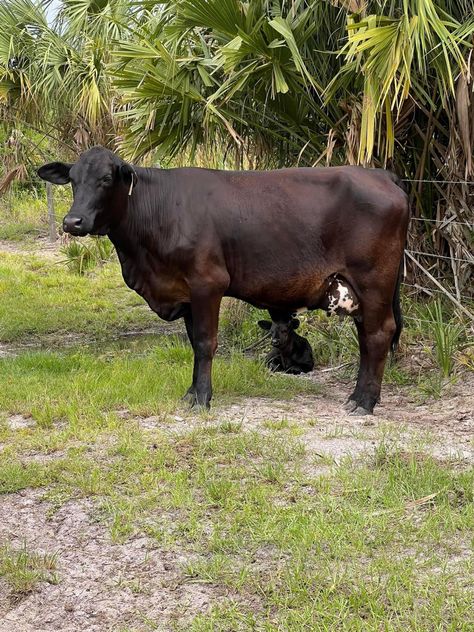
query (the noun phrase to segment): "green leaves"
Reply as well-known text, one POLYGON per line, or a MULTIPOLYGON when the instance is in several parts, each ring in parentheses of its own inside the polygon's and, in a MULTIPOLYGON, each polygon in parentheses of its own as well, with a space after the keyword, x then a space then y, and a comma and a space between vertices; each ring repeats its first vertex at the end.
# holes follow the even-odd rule
MULTIPOLYGON (((409 96, 428 102, 427 94, 436 91, 445 105, 454 94, 455 76, 465 69, 467 52, 466 31, 461 34, 460 23, 431 0, 403 0, 403 14, 390 16, 370 15, 363 19, 348 18, 348 40, 341 52, 347 62, 332 83, 329 91, 331 95, 343 76, 348 72, 355 81, 359 72, 363 75, 363 104, 359 153, 359 161, 370 163, 376 150, 383 150, 384 161, 393 157, 396 119, 409 96), (383 138, 383 148, 377 147, 376 136, 377 126, 379 138, 383 138)), ((474 22, 471 18, 470 34, 474 33, 474 22)))
MULTIPOLYGON (((272 158, 276 164, 286 164, 306 145, 309 157, 324 150, 325 138, 310 131, 309 120, 327 120, 318 95, 324 84, 318 80, 327 69, 332 78, 341 63, 335 56, 317 65, 311 52, 314 47, 315 18, 319 18, 322 4, 320 0, 309 7, 306 3, 293 2, 290 7, 276 1, 256 0, 248 4, 237 0, 212 0, 184 1, 170 0, 164 9, 157 8, 154 16, 145 16, 133 37, 134 42, 146 42, 155 49, 154 53, 141 55, 135 44, 122 43, 116 55, 121 61, 114 71, 116 83, 124 99, 133 105, 128 112, 132 125, 124 145, 135 149, 136 154, 163 146, 174 155, 199 144, 216 133, 222 143, 222 154, 230 147, 241 159, 243 146, 251 153, 263 155, 263 147, 279 148, 272 158), (160 26, 156 29, 156 17, 161 14, 160 26), (144 143, 136 142, 137 136, 144 139, 144 143), (143 128, 148 130, 145 141, 143 128)), ((335 24, 331 19, 334 8, 326 10, 327 23, 318 19, 319 25, 327 30, 320 34, 322 41, 335 24)), ((343 25, 343 16, 339 16, 339 22, 343 25)))
POLYGON ((32 0, 8 0, 0 6, 0 22, 5 26, 0 35, 0 95, 9 120, 33 125, 41 129, 55 129, 61 137, 82 149, 90 143, 111 143, 117 131, 112 106, 115 91, 108 70, 116 39, 128 32, 130 9, 129 0, 63 0, 54 24, 48 23, 45 12, 46 2, 37 4, 32 0))

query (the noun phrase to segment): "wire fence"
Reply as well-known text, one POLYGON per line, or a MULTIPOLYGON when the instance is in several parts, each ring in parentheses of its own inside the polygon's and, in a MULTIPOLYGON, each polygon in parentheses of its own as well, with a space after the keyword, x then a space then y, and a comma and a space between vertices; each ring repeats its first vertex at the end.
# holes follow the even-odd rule
POLYGON ((416 221, 426 223, 431 223, 442 226, 442 227, 447 226, 453 225, 466 226, 471 229, 474 229, 474 223, 466 222, 462 222, 455 220, 452 218, 447 218, 440 220, 436 219, 432 219, 420 217, 411 217, 409 221, 416 221))
MULTIPOLYGON (((429 296, 443 296, 453 302, 457 309, 474 322, 474 312, 472 307, 474 296, 467 293, 472 285, 470 279, 473 272, 474 260, 474 255, 469 249, 469 240, 456 239, 456 229, 463 231, 463 229, 474 230, 474 223, 468 219, 464 222, 465 208, 459 208, 460 215, 454 215, 439 218, 411 217, 409 233, 410 241, 415 247, 405 249, 404 275, 403 286, 412 294, 424 293, 429 296), (420 247, 420 234, 415 228, 420 223, 425 226, 432 225, 431 234, 438 233, 446 240, 443 245, 445 249, 448 243, 450 255, 445 251, 441 252, 434 247, 420 247), (449 281, 440 276, 449 264, 449 281), (453 253, 453 245, 459 242, 459 246, 453 253)), ((474 187, 474 180, 455 179, 400 178, 404 182, 415 184, 430 184, 434 186, 440 191, 443 185, 458 185, 462 187, 474 187)), ((467 193, 464 188, 464 195, 473 196, 474 192, 467 193)))
POLYGON ((417 179, 401 178, 401 181, 405 182, 418 183, 422 183, 445 184, 454 184, 469 185, 474 186, 474 180, 449 180, 427 179, 417 179))

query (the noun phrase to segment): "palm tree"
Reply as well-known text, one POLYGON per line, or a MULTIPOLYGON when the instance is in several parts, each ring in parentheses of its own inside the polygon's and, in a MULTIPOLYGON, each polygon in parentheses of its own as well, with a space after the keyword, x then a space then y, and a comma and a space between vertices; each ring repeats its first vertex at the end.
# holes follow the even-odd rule
MULTIPOLYGON (((217 146, 219 159, 232 154, 238 163, 267 166, 292 164, 313 165, 323 161, 329 164, 349 163, 392 167, 403 176, 416 180, 461 181, 473 175, 474 120, 473 63, 474 19, 472 0, 323 0, 169 0, 165 2, 148 2, 127 42, 123 42, 116 54, 121 60, 114 67, 115 83, 127 104, 128 130, 122 145, 128 154, 139 156, 156 149, 166 158, 217 146)), ((434 230, 416 230, 417 247, 424 251, 435 246, 450 257, 459 286, 468 286, 472 266, 456 259, 471 259, 473 210, 467 187, 462 184, 430 185, 418 181, 410 187, 417 217, 455 219, 447 228, 435 223, 434 230)))
POLYGON ((112 58, 114 41, 125 37, 128 26, 129 3, 124 0, 109 2, 101 0, 64 0, 53 23, 48 23, 47 10, 50 0, 39 2, 32 0, 8 0, 0 5, 0 21, 2 28, 0 35, 0 101, 4 121, 17 125, 26 125, 40 130, 70 150, 78 150, 95 143, 114 145, 118 129, 118 120, 114 115, 119 105, 107 66, 112 58))
POLYGON ((198 151, 206 162, 257 166, 304 165, 349 163, 393 167, 398 173, 412 179, 411 194, 417 218, 429 220, 415 235, 419 251, 434 247, 450 257, 459 289, 469 284, 470 267, 458 260, 471 258, 473 212, 469 188, 460 182, 473 175, 474 119, 473 64, 474 20, 472 0, 147 0, 141 4, 126 0, 63 0, 52 24, 45 18, 48 1, 7 0, 0 5, 0 104, 4 120, 38 128, 75 151, 97 142, 111 146, 118 144, 128 156, 138 159, 152 152, 164 160, 190 158, 198 151), (444 184, 426 185, 425 180, 446 180, 444 184), (441 218, 450 220, 447 225, 428 223, 441 218))

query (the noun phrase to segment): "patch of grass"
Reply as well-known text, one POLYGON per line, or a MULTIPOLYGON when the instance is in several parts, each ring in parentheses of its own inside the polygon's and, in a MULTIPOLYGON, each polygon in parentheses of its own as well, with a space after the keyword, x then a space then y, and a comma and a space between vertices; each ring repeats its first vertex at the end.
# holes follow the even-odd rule
POLYGON ((10 455, 7 449, 2 455, 2 462, 0 465, 0 494, 11 493, 27 488, 41 487, 50 483, 53 477, 53 470, 50 468, 39 463, 24 463, 20 458, 16 458, 15 450, 10 455))
MULTIPOLYGON (((48 235, 48 215, 45 190, 41 188, 40 192, 18 190, 14 185, 13 191, 0 200, 0 239, 8 240, 17 242, 31 239, 33 237, 44 236, 48 235)), ((70 206, 71 193, 67 188, 56 188, 54 192, 55 206, 55 213, 58 225, 70 206)))
POLYGON ((291 427, 290 421, 286 418, 282 418, 278 420, 268 420, 263 422, 263 426, 268 429, 277 431, 287 429, 291 427))
POLYGON ((442 372, 427 371, 418 381, 414 394, 416 398, 423 402, 434 399, 440 399, 449 389, 456 380, 456 376, 449 378, 444 377, 442 372))
POLYGON ((11 591, 14 598, 23 596, 33 591, 39 582, 44 582, 55 584, 59 581, 55 572, 57 567, 57 555, 45 553, 41 554, 33 551, 29 551, 25 543, 20 549, 15 549, 9 546, 4 546, 0 547, 0 576, 5 580, 11 591))
POLYGON ((463 324, 453 319, 447 320, 444 314, 441 301, 439 299, 427 308, 429 318, 432 324, 432 329, 434 340, 434 354, 441 373, 445 377, 449 377, 453 371, 455 353, 459 349, 461 340, 465 330, 463 324))
MULTIPOLYGON (((106 423, 107 414, 125 407, 133 414, 148 415, 156 414, 175 407, 191 382, 192 366, 192 351, 190 346, 175 338, 165 339, 162 346, 132 358, 126 351, 109 352, 99 356, 88 350, 65 353, 43 352, 25 353, 18 357, 0 358, 0 380, 4 386, 0 393, 0 410, 12 413, 31 413, 38 424, 45 427, 62 420, 79 428, 83 419, 95 419, 97 423, 106 423)), ((229 359, 216 358, 214 374, 214 389, 216 401, 239 395, 286 398, 300 392, 318 392, 318 386, 308 381, 299 381, 288 376, 271 374, 258 362, 236 354, 229 359)))
POLYGON ((24 221, 6 222, 3 219, 0 223, 0 240, 19 242, 29 238, 33 238, 35 237, 47 235, 47 228, 46 226, 39 228, 37 222, 24 221))
POLYGON ((72 274, 56 263, 31 256, 16 256, 3 254, 0 264, 0 291, 2 298, 0 305, 0 328, 2 341, 28 342, 53 333, 58 337, 82 333, 94 337, 110 336, 114 333, 131 329, 137 330, 156 325, 159 320, 137 294, 126 288, 117 264, 106 266, 87 278, 80 278, 72 274))

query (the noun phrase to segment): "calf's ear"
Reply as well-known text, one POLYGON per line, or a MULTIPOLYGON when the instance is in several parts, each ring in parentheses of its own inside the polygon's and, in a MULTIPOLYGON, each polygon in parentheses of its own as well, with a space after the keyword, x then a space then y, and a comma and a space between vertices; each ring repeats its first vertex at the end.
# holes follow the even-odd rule
POLYGON ((293 318, 291 322, 291 328, 295 330, 296 329, 299 327, 300 323, 299 319, 295 318, 293 318))
POLYGON ((59 162, 53 162, 44 165, 37 170, 37 173, 40 178, 54 184, 66 184, 70 182, 69 174, 72 164, 59 162))
POLYGON ((263 329, 267 331, 268 331, 271 329, 272 323, 269 321, 263 320, 259 320, 258 322, 258 326, 263 329))

